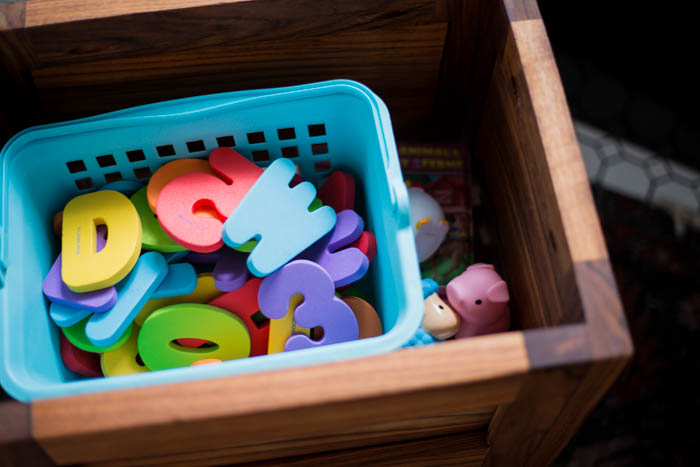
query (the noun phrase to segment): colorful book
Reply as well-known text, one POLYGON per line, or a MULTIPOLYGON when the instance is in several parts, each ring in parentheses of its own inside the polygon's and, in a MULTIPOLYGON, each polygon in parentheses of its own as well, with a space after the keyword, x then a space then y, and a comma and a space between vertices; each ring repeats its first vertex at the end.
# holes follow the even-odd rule
POLYGON ((473 234, 471 200, 471 171, 468 154, 463 146, 450 144, 398 143, 398 150, 404 178, 407 186, 421 187, 439 203, 450 226, 447 236, 436 253, 420 265, 423 278, 431 278, 441 285, 446 285, 450 280, 463 272, 473 261, 473 234))

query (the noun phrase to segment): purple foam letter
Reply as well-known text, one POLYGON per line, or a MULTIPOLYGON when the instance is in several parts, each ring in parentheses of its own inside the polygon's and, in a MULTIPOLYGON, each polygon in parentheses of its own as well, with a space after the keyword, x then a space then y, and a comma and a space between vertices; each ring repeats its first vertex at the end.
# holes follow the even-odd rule
POLYGON ((262 314, 271 319, 283 318, 289 311, 290 299, 296 294, 302 294, 305 300, 295 309, 295 319, 297 324, 303 327, 310 328, 321 326, 325 332, 321 341, 315 341, 302 334, 292 335, 285 344, 285 350, 289 351, 354 340, 358 338, 359 330, 356 318, 350 307, 334 295, 335 289, 331 278, 324 268, 308 260, 293 260, 264 279, 258 292, 258 301, 262 314))
MULTIPOLYGON (((51 302, 56 303, 70 307, 88 310, 94 312, 103 312, 109 310, 116 304, 118 296, 114 286, 99 290, 89 292, 81 293, 74 292, 67 287, 63 281, 61 272, 62 264, 62 256, 60 253, 43 282, 43 292, 51 302)), ((106 241, 107 233, 107 229, 101 226, 97 228, 97 250, 98 252, 104 248, 106 241)))
POLYGON ((364 227, 364 220, 353 210, 345 210, 337 214, 335 228, 298 256, 299 259, 307 259, 320 265, 328 272, 332 279, 335 287, 342 287, 362 278, 369 268, 369 259, 358 248, 349 248, 341 249, 358 239, 362 234, 364 227))

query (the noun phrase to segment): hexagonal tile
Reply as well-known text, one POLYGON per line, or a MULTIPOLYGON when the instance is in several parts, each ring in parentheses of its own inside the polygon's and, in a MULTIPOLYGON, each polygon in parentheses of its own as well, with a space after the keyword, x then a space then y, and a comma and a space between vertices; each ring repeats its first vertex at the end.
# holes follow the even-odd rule
POLYGON ((623 141, 620 145, 620 149, 621 157, 625 160, 639 166, 644 166, 654 157, 654 153, 639 146, 626 141, 623 141))
POLYGON ((678 163, 674 162, 669 162, 669 171, 673 179, 678 181, 685 185, 692 186, 696 181, 700 179, 700 174, 695 170, 678 163))
POLYGON ((699 207, 698 203, 698 199, 694 190, 687 186, 670 181, 657 186, 653 194, 652 201, 655 204, 669 205, 669 204, 682 206, 693 211, 697 211, 699 207))
POLYGON ((598 141, 599 148, 598 150, 600 154, 606 158, 610 158, 619 157, 619 147, 617 141, 610 138, 606 138, 598 141))
POLYGON ((645 199, 649 190, 650 182, 643 168, 637 166, 625 161, 623 161, 607 169, 600 182, 605 188, 639 199, 645 199))
POLYGON ((646 170, 649 175, 653 178, 659 178, 664 176, 668 173, 666 164, 660 159, 654 158, 649 161, 649 165, 646 170))

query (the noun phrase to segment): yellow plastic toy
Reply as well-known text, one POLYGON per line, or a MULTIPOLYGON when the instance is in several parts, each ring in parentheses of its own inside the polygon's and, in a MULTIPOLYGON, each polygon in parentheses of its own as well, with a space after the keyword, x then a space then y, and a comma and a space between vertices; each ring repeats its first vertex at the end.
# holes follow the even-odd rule
POLYGON ((102 371, 105 377, 133 374, 150 371, 145 365, 137 359, 138 351, 138 336, 140 328, 134 325, 130 338, 120 347, 114 350, 103 353, 100 360, 102 371))
POLYGON ((134 266, 140 254, 142 238, 142 227, 138 213, 127 197, 116 191, 107 190, 81 195, 71 200, 65 207, 63 214, 62 237, 62 280, 74 292, 87 292, 112 286, 124 278, 134 266), (97 225, 107 225, 108 239, 104 248, 97 253, 97 225))
POLYGON ((140 327, 148 316, 154 311, 166 306, 184 303, 207 303, 222 294, 216 287, 211 273, 203 273, 198 275, 198 279, 196 289, 190 294, 181 296, 150 300, 147 302, 136 317, 134 322, 140 327))
POLYGON ((300 333, 310 336, 310 330, 297 326, 293 316, 296 308, 303 300, 303 294, 294 294, 290 300, 289 311, 283 318, 270 320, 270 324, 268 346, 268 354, 284 352, 287 339, 293 334, 300 333))

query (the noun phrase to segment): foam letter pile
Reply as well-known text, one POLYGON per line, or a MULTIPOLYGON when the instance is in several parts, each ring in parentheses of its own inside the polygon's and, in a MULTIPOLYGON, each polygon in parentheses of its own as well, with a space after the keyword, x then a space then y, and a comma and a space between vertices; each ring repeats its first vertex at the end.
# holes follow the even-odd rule
POLYGON ((377 248, 374 235, 365 229, 365 220, 354 210, 355 182, 351 174, 334 171, 318 189, 310 182, 302 181, 290 159, 279 158, 263 169, 229 147, 213 150, 208 160, 182 159, 165 164, 151 178, 147 186, 111 186, 72 198, 51 222, 61 237, 61 251, 43 282, 43 293, 50 303, 49 314, 61 331, 60 350, 66 368, 86 377, 115 376, 212 363, 335 344, 382 334, 381 323, 375 310, 350 286, 365 277, 377 248))

